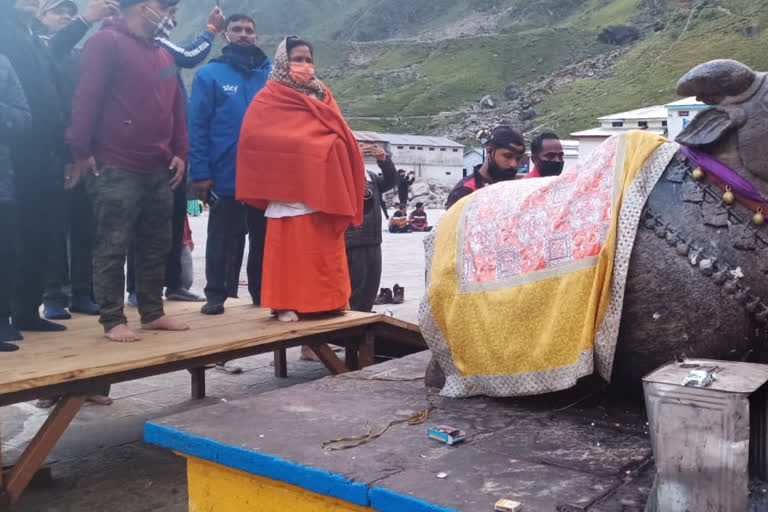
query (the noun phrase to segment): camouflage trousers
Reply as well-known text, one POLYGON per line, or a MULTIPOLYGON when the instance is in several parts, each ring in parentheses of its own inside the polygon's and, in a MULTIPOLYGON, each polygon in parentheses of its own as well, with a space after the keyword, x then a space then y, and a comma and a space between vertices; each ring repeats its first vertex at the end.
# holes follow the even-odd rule
POLYGON ((173 193, 169 185, 170 176, 168 171, 141 173, 114 167, 104 167, 98 176, 88 176, 87 187, 93 208, 96 228, 93 251, 93 282, 95 298, 100 307, 100 321, 106 332, 121 324, 128 324, 124 311, 125 287, 125 267, 127 250, 135 242, 135 253, 136 291, 142 324, 151 323, 164 315, 162 295, 165 275, 165 262, 171 247, 171 222, 173 202, 173 193))

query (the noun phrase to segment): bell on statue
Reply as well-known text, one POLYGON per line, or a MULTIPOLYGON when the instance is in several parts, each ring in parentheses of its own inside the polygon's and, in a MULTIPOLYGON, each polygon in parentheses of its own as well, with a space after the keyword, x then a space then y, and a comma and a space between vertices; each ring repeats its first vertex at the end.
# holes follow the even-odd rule
POLYGON ((735 202, 735 196, 732 191, 730 187, 727 187, 723 197, 724 204, 731 205, 735 202))

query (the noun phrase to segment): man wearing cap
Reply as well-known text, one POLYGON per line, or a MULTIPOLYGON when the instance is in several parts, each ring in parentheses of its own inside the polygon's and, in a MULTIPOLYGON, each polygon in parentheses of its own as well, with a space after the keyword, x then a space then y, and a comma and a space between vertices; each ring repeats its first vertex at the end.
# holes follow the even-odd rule
POLYGON ((120 0, 121 17, 108 20, 86 45, 81 60, 81 76, 73 103, 72 122, 67 134, 76 160, 69 179, 71 187, 84 178, 94 211, 96 234, 93 259, 94 289, 106 338, 116 342, 134 342, 139 338, 128 326, 124 313, 125 257, 131 241, 135 241, 137 298, 142 328, 146 330, 188 330, 187 325, 165 315, 162 297, 165 263, 171 244, 171 220, 174 190, 183 181, 188 150, 184 100, 180 89, 173 56, 154 42, 172 17, 178 0, 120 0))
POLYGON ((523 135, 515 128, 503 124, 494 129, 486 145, 486 158, 484 163, 475 167, 473 174, 463 179, 457 184, 449 195, 446 207, 448 209, 461 199, 484 187, 498 182, 514 180, 517 175, 518 168, 525 155, 525 141, 523 135))
POLYGON ((55 33, 67 26, 75 17, 78 12, 78 8, 73 0, 45 0, 41 5, 38 16, 39 21, 52 33, 55 33))

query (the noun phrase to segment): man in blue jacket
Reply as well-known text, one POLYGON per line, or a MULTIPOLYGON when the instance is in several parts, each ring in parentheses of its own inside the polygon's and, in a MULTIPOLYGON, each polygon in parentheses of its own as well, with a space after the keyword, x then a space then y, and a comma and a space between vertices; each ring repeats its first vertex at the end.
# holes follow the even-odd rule
POLYGON ((250 243, 248 266, 249 291, 254 304, 259 305, 261 301, 261 278, 266 222, 263 211, 245 205, 235 200, 235 176, 237 148, 242 120, 252 99, 265 85, 273 65, 257 44, 254 19, 244 14, 234 14, 226 20, 223 36, 227 44, 221 56, 199 70, 193 82, 188 115, 190 147, 190 174, 196 196, 210 205, 206 258, 206 304, 202 309, 203 314, 214 315, 223 314, 228 291, 234 283, 228 283, 228 262, 238 259, 234 248, 238 246, 237 239, 248 231, 250 243))

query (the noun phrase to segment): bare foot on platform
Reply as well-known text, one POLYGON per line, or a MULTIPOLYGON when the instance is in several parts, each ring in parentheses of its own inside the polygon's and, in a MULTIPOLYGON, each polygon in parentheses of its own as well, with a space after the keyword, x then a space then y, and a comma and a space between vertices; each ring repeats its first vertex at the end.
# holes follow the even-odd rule
POLYGON ((166 315, 154 321, 147 324, 143 324, 142 328, 146 330, 173 331, 186 331, 190 329, 189 325, 179 321, 172 317, 166 315))
POLYGON ((95 404, 105 406, 109 406, 113 404, 113 400, 107 396, 97 395, 87 396, 86 400, 95 404))
POLYGON ((289 322, 299 322, 299 317, 296 311, 277 311, 277 317, 279 321, 288 323, 289 322))
POLYGON ((132 343, 140 340, 138 335, 128 328, 128 326, 124 324, 120 324, 109 331, 105 335, 108 339, 114 342, 121 343, 132 343))
POLYGON ((303 361, 320 362, 320 360, 314 351, 310 347, 306 346, 302 346, 301 351, 300 360, 303 361))

